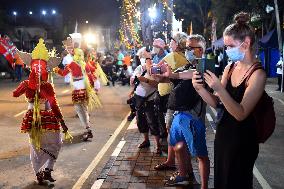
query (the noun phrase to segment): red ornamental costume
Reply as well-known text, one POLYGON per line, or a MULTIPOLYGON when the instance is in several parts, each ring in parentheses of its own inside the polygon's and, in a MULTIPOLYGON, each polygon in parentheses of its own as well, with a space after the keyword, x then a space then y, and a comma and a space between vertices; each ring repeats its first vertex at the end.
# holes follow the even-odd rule
POLYGON ((72 98, 75 110, 78 115, 82 125, 85 127, 86 131, 83 136, 83 140, 87 140, 89 138, 93 138, 92 130, 90 128, 89 116, 88 107, 92 108, 94 106, 100 107, 101 104, 96 94, 92 88, 87 74, 88 73, 94 72, 95 68, 92 66, 84 62, 84 54, 82 50, 76 47, 74 50, 74 58, 73 56, 74 61, 69 64, 65 66, 64 70, 59 68, 58 67, 54 68, 54 72, 62 76, 64 76, 71 72, 72 80, 73 80, 72 85, 73 85, 72 98))
POLYGON ((13 92, 13 97, 18 97, 24 94, 28 102, 28 110, 24 116, 21 128, 21 132, 29 134, 31 145, 30 158, 31 156, 32 165, 38 181, 40 185, 45 179, 52 182, 56 181, 51 176, 51 171, 53 170, 54 164, 58 156, 61 145, 61 139, 60 128, 61 126, 66 134, 68 129, 65 125, 62 114, 57 103, 53 86, 47 82, 48 78, 48 73, 46 69, 47 63, 49 56, 42 39, 41 39, 32 54, 31 71, 29 79, 22 82, 20 84, 13 92))
MULTIPOLYGON (((57 73, 62 76, 66 76, 68 73, 72 73, 71 74, 73 81, 74 90, 72 92, 72 101, 74 104, 79 103, 84 103, 88 101, 89 100, 88 97, 85 84, 84 83, 84 75, 82 72, 82 70, 81 65, 76 62, 73 61, 64 68, 64 71, 63 69, 59 69, 58 68, 57 73)), ((86 64, 85 68, 90 84, 94 83, 95 76, 92 74, 95 70, 95 67, 91 66, 90 64, 86 64)))

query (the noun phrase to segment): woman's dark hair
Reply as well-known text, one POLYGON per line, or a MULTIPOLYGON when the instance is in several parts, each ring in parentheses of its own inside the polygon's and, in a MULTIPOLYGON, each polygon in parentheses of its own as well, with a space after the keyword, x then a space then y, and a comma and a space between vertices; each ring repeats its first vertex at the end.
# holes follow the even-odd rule
POLYGON ((241 13, 235 14, 234 19, 235 23, 231 24, 232 25, 227 26, 223 33, 224 36, 230 36, 234 39, 237 40, 244 41, 246 37, 248 37, 252 40, 251 41, 250 47, 252 48, 255 42, 255 35, 254 31, 248 23, 248 22, 250 19, 249 14, 244 12, 239 12, 241 13))

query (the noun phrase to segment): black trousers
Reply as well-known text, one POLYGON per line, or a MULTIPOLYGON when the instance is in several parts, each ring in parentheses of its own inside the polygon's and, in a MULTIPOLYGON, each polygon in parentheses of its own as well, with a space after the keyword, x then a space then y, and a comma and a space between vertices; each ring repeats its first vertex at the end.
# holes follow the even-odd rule
POLYGON ((150 129, 150 133, 155 136, 159 136, 160 135, 160 131, 157 117, 155 115, 154 105, 154 101, 145 101, 142 106, 138 107, 137 106, 136 116, 138 129, 140 133, 148 133, 150 129))

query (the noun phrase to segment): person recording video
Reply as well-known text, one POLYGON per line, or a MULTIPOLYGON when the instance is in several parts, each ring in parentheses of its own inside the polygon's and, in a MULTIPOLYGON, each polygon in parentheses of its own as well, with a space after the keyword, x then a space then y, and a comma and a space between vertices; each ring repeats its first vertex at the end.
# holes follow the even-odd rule
POLYGON ((154 167, 157 170, 168 170, 173 168, 175 164, 175 153, 179 166, 179 174, 172 176, 165 184, 170 186, 188 182, 188 183, 192 183, 195 179, 190 161, 190 156, 196 156, 199 161, 199 168, 201 180, 201 188, 206 189, 208 186, 209 164, 208 154, 205 137, 205 130, 204 117, 206 110, 206 106, 205 104, 195 90, 191 81, 193 71, 189 68, 198 63, 195 59, 204 57, 205 47, 206 43, 204 38, 199 35, 192 35, 187 38, 185 56, 188 62, 188 64, 178 71, 173 73, 170 65, 166 66, 167 70, 162 76, 170 78, 174 85, 172 90, 169 95, 168 102, 168 109, 167 116, 171 118, 169 130, 169 140, 168 157, 167 161, 159 164, 154 167), (192 136, 191 130, 195 130, 195 138, 187 137, 181 137, 184 136, 192 136), (175 112, 174 116, 169 114, 170 111, 175 112), (188 124, 181 124, 184 123, 190 123, 191 131, 188 124))

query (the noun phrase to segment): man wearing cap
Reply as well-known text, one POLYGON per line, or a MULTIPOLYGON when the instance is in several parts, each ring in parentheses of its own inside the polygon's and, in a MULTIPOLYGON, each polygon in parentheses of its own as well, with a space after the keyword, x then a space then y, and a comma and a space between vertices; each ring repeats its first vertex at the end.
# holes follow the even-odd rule
POLYGON ((167 55, 167 51, 164 50, 165 46, 165 43, 163 39, 159 38, 158 38, 153 41, 153 54, 155 54, 153 58, 153 64, 157 64, 167 55))

